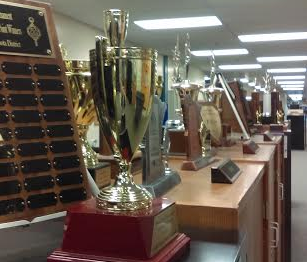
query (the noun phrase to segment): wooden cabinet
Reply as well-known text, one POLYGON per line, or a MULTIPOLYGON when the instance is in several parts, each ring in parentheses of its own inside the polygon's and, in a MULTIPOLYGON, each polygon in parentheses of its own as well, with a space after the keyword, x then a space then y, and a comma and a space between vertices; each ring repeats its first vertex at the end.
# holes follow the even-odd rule
POLYGON ((291 187, 291 182, 290 185, 285 183, 286 181, 285 177, 286 173, 284 158, 284 135, 276 135, 274 141, 263 141, 263 135, 256 135, 251 138, 259 145, 266 146, 276 145, 276 150, 274 154, 274 172, 272 173, 274 189, 274 215, 271 221, 270 225, 273 236, 271 244, 271 250, 274 254, 274 262, 289 261, 285 260, 287 245, 286 241, 287 241, 285 233, 286 227, 285 223, 286 219, 285 205, 286 187, 291 187))
POLYGON ((273 262, 277 261, 277 255, 276 248, 278 245, 278 241, 280 238, 277 231, 278 227, 275 211, 278 200, 277 199, 277 190, 275 186, 277 178, 277 168, 278 162, 276 162, 276 157, 277 147, 274 145, 259 145, 259 151, 255 154, 243 154, 242 143, 238 143, 232 147, 224 148, 220 148, 216 156, 219 158, 224 158, 228 157, 235 161, 239 162, 250 163, 261 163, 265 166, 263 182, 263 204, 265 212, 263 219, 263 262, 273 262))
POLYGON ((211 166, 202 169, 198 171, 180 171, 181 160, 172 160, 169 165, 178 171, 183 181, 164 196, 170 199, 176 201, 177 215, 181 231, 189 235, 193 240, 198 239, 205 241, 211 241, 231 243, 239 243, 246 234, 246 254, 242 256, 250 262, 263 262, 263 218, 264 214, 263 203, 263 185, 264 165, 255 163, 237 163, 242 171, 242 173, 234 184, 211 184, 211 166))

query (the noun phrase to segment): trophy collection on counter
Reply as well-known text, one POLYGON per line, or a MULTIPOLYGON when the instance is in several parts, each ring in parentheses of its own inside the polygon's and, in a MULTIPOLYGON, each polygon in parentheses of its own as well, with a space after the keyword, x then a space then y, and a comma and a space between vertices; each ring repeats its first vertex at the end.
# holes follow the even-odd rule
MULTIPOLYGON (((157 55, 157 51, 150 49, 124 46, 128 25, 128 12, 113 9, 104 12, 104 26, 106 37, 96 37, 96 49, 90 51, 90 61, 93 95, 99 124, 119 166, 119 172, 113 185, 102 189, 97 198, 88 200, 72 208, 68 211, 62 248, 49 256, 48 262, 65 261, 78 258, 84 261, 114 261, 119 259, 125 261, 169 261, 182 255, 188 248, 190 239, 183 234, 178 233, 174 202, 168 200, 164 198, 155 198, 144 188, 135 184, 131 172, 131 161, 143 138, 152 116, 152 105, 155 99, 158 106, 160 102, 155 98, 157 55)), ((161 142, 157 141, 155 158, 160 162, 161 142)), ((158 118, 163 110, 155 105, 153 109, 157 111, 157 123, 162 121, 158 118)), ((155 140, 160 136, 159 132, 150 136, 155 140)), ((163 165, 158 165, 159 170, 163 169, 163 165)), ((160 131, 154 128, 153 133, 160 131)), ((149 143, 154 141, 145 138, 149 143)))

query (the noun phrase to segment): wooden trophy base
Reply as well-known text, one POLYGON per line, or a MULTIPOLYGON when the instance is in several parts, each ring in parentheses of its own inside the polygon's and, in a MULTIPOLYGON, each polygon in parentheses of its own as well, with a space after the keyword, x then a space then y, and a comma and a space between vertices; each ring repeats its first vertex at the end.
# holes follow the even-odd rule
POLYGON ((207 156, 209 157, 200 157, 194 160, 187 160, 183 161, 181 168, 181 170, 197 171, 198 170, 207 166, 215 161, 215 159, 211 156, 207 156))
POLYGON ((92 168, 88 168, 89 173, 90 173, 97 185, 100 189, 104 187, 109 186, 111 183, 111 168, 109 163, 103 162, 99 162, 99 164, 92 168))
POLYGON ((103 262, 135 262, 148 261, 152 262, 173 261, 181 256, 189 249, 190 239, 183 234, 177 233, 177 227, 175 204, 169 200, 160 198, 153 201, 152 208, 130 212, 111 212, 97 208, 95 199, 88 200, 76 205, 69 209, 67 214, 63 241, 62 246, 59 250, 54 251, 47 259, 48 262, 94 262, 92 261, 103 262))
POLYGON ((183 234, 178 234, 175 239, 166 246, 157 254, 153 257, 146 260, 140 259, 119 258, 88 255, 62 251, 61 249, 55 251, 48 257, 47 262, 91 262, 95 261, 100 262, 167 262, 171 261, 172 262, 177 260, 184 256, 188 252, 189 248, 190 239, 183 234))

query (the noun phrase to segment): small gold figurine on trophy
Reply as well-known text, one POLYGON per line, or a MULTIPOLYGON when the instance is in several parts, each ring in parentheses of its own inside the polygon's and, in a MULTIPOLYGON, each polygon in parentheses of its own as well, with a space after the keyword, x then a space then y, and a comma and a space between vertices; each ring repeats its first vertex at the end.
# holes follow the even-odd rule
POLYGON ((256 112, 256 124, 261 124, 262 119, 262 115, 263 115, 261 111, 261 110, 260 106, 259 108, 256 112))
POLYGON ((283 110, 277 110, 276 114, 277 118, 277 123, 279 124, 283 124, 284 120, 284 115, 283 110))

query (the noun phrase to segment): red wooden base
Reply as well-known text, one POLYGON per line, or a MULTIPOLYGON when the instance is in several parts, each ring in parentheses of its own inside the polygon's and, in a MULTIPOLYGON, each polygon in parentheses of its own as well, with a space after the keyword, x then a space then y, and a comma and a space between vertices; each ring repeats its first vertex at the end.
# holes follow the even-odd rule
POLYGON ((190 244, 190 238, 189 238, 183 234, 178 234, 176 238, 175 238, 157 254, 153 257, 146 260, 140 259, 118 258, 112 257, 96 256, 84 254, 79 254, 70 252, 66 252, 60 249, 55 251, 48 257, 47 262, 171 262, 175 261, 180 258, 189 250, 190 244))

